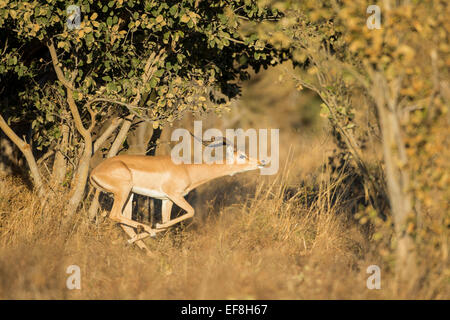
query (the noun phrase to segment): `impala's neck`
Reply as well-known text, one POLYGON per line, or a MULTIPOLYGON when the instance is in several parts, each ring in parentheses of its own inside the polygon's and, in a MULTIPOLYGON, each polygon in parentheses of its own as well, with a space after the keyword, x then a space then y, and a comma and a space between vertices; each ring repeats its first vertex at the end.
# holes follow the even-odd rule
POLYGON ((190 177, 191 183, 191 190, 198 186, 203 184, 214 179, 228 175, 229 175, 248 170, 243 166, 223 164, 191 164, 186 166, 186 168, 190 177))

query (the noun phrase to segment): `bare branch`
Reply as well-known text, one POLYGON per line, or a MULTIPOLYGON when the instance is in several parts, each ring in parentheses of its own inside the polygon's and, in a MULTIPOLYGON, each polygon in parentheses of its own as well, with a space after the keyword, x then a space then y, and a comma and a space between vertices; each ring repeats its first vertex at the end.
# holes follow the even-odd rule
POLYGON ((11 128, 4 119, 0 113, 0 128, 11 140, 14 144, 18 147, 25 157, 30 169, 32 178, 33 178, 35 186, 41 198, 44 194, 43 187, 43 183, 41 177, 37 164, 32 152, 30 145, 20 138, 11 128))
POLYGON ((123 119, 118 118, 114 118, 111 124, 95 142, 94 141, 93 153, 97 152, 98 150, 105 142, 111 135, 120 125, 123 121, 123 119))
POLYGON ((90 134, 94 128, 96 124, 96 114, 97 116, 98 112, 94 111, 91 107, 92 102, 88 102, 87 104, 86 102, 86 108, 87 108, 91 118, 91 123, 88 129, 87 130, 90 134))
POLYGON ((54 46, 53 39, 50 39, 47 45, 48 48, 51 56, 53 65, 58 79, 64 86, 73 90, 73 87, 71 82, 66 79, 62 70, 60 66, 55 47, 54 46))

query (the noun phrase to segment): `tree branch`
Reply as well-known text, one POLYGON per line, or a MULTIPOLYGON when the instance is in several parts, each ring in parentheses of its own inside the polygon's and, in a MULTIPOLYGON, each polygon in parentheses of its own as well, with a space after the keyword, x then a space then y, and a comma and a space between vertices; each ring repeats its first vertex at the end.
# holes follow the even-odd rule
POLYGON ((59 61, 57 56, 55 47, 54 46, 53 39, 50 39, 48 44, 47 45, 48 49, 49 49, 52 60, 53 65, 58 79, 65 87, 70 87, 73 91, 72 83, 66 79, 62 70, 60 66, 59 65, 59 61))
POLYGON ((95 140, 93 149, 93 153, 97 152, 98 150, 105 142, 111 135, 119 126, 123 121, 123 119, 118 118, 114 118, 112 121, 111 125, 106 129, 100 137, 95 140))
POLYGON ((34 183, 40 197, 42 198, 45 194, 43 190, 43 184, 39 170, 34 156, 33 155, 30 145, 23 140, 18 136, 16 134, 7 123, 4 119, 0 113, 0 128, 8 137, 19 149, 24 155, 29 166, 34 183))
POLYGON ((68 105, 74 119, 75 125, 78 130, 85 140, 89 139, 90 133, 84 126, 73 96, 74 87, 73 89, 73 83, 65 78, 63 73, 59 65, 59 61, 56 52, 53 42, 51 39, 47 45, 50 52, 52 60, 53 66, 55 70, 58 79, 66 88, 68 105))

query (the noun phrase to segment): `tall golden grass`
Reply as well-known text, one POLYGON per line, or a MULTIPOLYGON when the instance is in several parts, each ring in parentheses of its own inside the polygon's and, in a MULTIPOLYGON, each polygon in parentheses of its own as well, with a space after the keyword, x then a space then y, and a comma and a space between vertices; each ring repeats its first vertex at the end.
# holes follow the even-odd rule
MULTIPOLYGON (((344 299, 449 298, 448 279, 445 274, 428 276, 419 288, 412 291, 397 287, 390 257, 379 253, 390 249, 374 243, 370 230, 353 218, 345 204, 345 188, 339 188, 343 177, 332 178, 322 164, 322 150, 304 145, 287 156, 277 177, 264 178, 255 173, 247 173, 214 181, 199 190, 203 214, 190 223, 146 241, 155 255, 150 258, 134 246, 127 244, 125 235, 119 227, 106 218, 100 218, 95 224, 88 220, 85 208, 69 222, 62 218, 64 195, 49 195, 47 199, 40 199, 26 188, 20 179, 2 175, 0 180, 0 299, 300 299, 344 299), (381 290, 369 290, 366 285, 368 266, 374 264, 381 267, 381 290), (68 265, 78 265, 81 270, 81 290, 69 290, 66 286, 68 265), (315 185, 315 189, 294 185, 292 177, 301 176, 306 169, 309 173, 303 182, 307 185, 315 185)), ((319 144, 322 137, 317 137, 310 144, 319 144)))
MULTIPOLYGON (((297 95, 294 82, 278 81, 280 68, 272 68, 262 73, 244 88, 242 97, 222 124, 216 117, 209 118, 211 126, 280 128, 280 170, 276 176, 264 177, 254 171, 216 180, 198 188, 195 198, 190 200, 196 210, 194 221, 145 241, 155 255, 150 258, 136 247, 127 243, 125 234, 119 226, 103 216, 94 223, 88 219, 87 208, 83 207, 72 220, 66 221, 61 214, 69 196, 63 192, 49 192, 45 199, 39 198, 29 190, 21 179, 0 174, 0 299, 296 299, 450 299, 450 275, 448 265, 448 241, 444 233, 436 247, 429 238, 421 244, 417 274, 411 276, 412 287, 397 287, 394 271, 395 261, 393 248, 395 244, 389 219, 385 222, 358 207, 358 200, 364 192, 353 185, 347 172, 332 174, 327 162, 335 146, 325 123, 317 123, 318 103, 310 93, 297 95), (81 270, 81 290, 70 290, 66 288, 67 268, 77 264, 81 270), (381 268, 381 289, 369 290, 365 284, 370 275, 366 271, 371 264, 381 268)), ((380 158, 376 151, 366 154, 368 163, 380 158)))

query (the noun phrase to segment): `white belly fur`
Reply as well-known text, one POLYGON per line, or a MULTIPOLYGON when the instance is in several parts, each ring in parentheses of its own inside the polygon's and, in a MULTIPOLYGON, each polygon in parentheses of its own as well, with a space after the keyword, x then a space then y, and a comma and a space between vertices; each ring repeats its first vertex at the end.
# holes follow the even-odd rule
POLYGON ((133 187, 132 192, 142 195, 147 196, 152 198, 161 199, 167 199, 168 197, 166 193, 156 190, 149 189, 137 187, 133 187))

